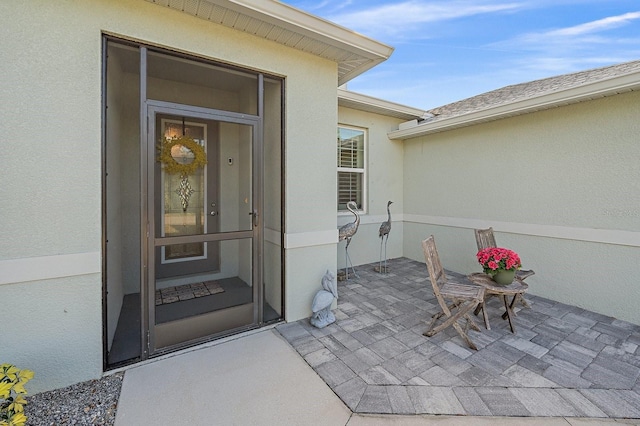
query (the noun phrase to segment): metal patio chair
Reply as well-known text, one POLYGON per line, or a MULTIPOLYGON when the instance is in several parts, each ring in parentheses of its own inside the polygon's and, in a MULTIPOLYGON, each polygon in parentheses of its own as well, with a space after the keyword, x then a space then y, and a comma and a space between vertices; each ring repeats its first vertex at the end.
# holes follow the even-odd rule
POLYGON ((433 235, 421 242, 433 291, 442 311, 434 315, 428 330, 422 334, 431 337, 450 326, 454 327, 470 348, 477 350, 477 346, 472 342, 467 333, 469 328, 480 331, 479 327, 475 323, 471 315, 474 309, 482 305, 484 298, 484 287, 451 282, 446 276, 438 255, 433 235), (462 319, 466 319, 466 324, 464 328, 457 322, 462 319), (443 322, 436 326, 437 321, 444 316, 447 317, 443 322))

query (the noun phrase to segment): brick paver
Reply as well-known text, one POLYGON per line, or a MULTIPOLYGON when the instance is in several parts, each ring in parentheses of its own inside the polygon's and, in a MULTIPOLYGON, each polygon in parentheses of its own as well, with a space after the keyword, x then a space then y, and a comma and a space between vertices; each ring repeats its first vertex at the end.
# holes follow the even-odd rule
MULTIPOLYGON (((431 414, 495 416, 523 416, 640 418, 640 326, 568 305, 527 294, 526 298, 532 308, 519 308, 515 318, 516 334, 511 333, 507 322, 500 319, 504 309, 497 298, 489 299, 487 306, 492 329, 486 331, 479 317, 480 332, 468 331, 479 351, 470 350, 456 332, 450 328, 430 338, 422 335, 439 306, 433 295, 424 264, 404 258, 389 260, 389 274, 378 274, 373 270, 374 264, 356 267, 360 277, 337 283, 339 296, 335 323, 322 329, 314 328, 307 319, 278 326, 277 330, 327 383, 352 411, 359 413, 431 414)), ((465 280, 464 276, 448 271, 453 276, 465 280)))

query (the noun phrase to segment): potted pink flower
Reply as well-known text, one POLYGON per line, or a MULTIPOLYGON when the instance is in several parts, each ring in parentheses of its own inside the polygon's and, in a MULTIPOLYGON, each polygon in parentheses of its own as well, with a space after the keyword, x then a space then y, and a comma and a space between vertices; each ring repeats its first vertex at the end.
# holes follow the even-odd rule
POLYGON ((489 247, 479 250, 476 256, 478 261, 483 268, 484 272, 492 277, 498 284, 507 285, 514 281, 516 270, 521 269, 521 261, 517 253, 509 249, 496 247, 489 247))

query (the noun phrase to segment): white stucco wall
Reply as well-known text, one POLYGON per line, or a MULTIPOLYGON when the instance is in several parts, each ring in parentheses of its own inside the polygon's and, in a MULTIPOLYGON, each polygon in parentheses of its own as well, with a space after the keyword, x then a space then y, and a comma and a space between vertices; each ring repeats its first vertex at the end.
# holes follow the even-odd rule
POLYGON ((404 141, 404 255, 421 261, 420 239, 434 233, 444 267, 464 273, 480 271, 474 257, 476 250, 473 228, 495 227, 497 243, 520 253, 525 269, 535 269, 536 275, 527 279, 532 293, 639 324, 640 276, 640 211, 638 204, 640 189, 640 145, 637 138, 640 133, 640 93, 632 92, 611 97, 408 140, 404 141))
POLYGON ((105 32, 256 69, 286 77, 286 160, 287 226, 285 230, 288 289, 285 296, 288 320, 308 316, 311 300, 326 269, 336 267, 335 194, 335 147, 325 142, 334 140, 337 117, 336 94, 337 67, 335 63, 143 1, 108 0, 78 1, 62 0, 54 2, 37 0, 26 2, 0 2, 0 74, 4 80, 0 88, 0 146, 7 155, 0 168, 2 233, 0 241, 0 271, 11 271, 11 277, 0 280, 0 299, 13 301, 3 308, 6 317, 26 319, 6 324, 0 330, 2 362, 14 362, 37 373, 28 390, 36 392, 100 376, 102 369, 101 244, 101 34, 105 32), (51 263, 60 267, 34 272, 39 266, 51 263), (66 329, 54 325, 68 324, 66 329))
MULTIPOLYGON (((388 218, 386 207, 389 200, 394 201, 390 208, 392 219, 392 226, 387 245, 387 259, 402 257, 403 224, 402 220, 403 204, 403 142, 388 140, 387 133, 398 128, 398 124, 404 120, 343 107, 338 107, 338 124, 366 129, 368 136, 366 151, 367 177, 367 200, 366 213, 361 216, 361 223, 349 246, 349 255, 354 265, 360 265, 380 261, 380 247, 379 226, 388 218)), ((338 245, 337 260, 339 269, 345 267, 345 240, 338 245)), ((337 222, 338 227, 355 220, 351 213, 340 213, 337 222)), ((334 194, 334 207, 336 202, 334 194)))

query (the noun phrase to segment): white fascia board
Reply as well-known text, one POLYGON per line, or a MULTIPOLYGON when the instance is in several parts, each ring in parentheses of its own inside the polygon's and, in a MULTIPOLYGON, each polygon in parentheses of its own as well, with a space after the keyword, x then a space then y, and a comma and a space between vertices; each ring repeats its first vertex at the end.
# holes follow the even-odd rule
POLYGON ((389 132, 388 137, 392 140, 404 140, 453 129, 498 119, 580 102, 587 100, 603 97, 640 89, 640 72, 635 72, 626 75, 560 91, 536 97, 514 102, 483 110, 443 119, 430 121, 400 130, 389 132))
POLYGON ((367 108, 363 110, 372 110, 379 111, 380 114, 385 115, 390 112, 407 116, 408 117, 423 117, 427 111, 419 109, 388 101, 343 89, 338 88, 338 101, 342 100, 360 105, 367 108))
POLYGON ((388 59, 394 50, 394 48, 341 26, 278 1, 252 0, 213 0, 212 2, 240 13, 259 19, 295 32, 305 32, 308 36, 331 45, 359 54, 370 59, 378 59, 382 61, 388 59))

